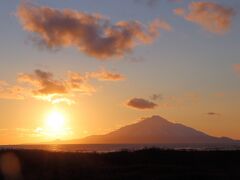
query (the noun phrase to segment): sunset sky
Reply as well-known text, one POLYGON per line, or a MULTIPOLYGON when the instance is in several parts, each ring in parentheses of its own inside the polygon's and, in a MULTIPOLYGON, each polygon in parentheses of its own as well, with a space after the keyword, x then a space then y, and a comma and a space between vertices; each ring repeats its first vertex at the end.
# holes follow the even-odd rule
POLYGON ((232 0, 125 0, 30 0, 26 1, 12 0, 2 0, 0 4, 0 59, 0 144, 31 143, 50 141, 56 139, 76 139, 95 134, 103 134, 129 124, 134 123, 144 117, 159 115, 173 122, 181 123, 215 136, 227 136, 236 139, 240 139, 240 20, 240 0, 232 0))

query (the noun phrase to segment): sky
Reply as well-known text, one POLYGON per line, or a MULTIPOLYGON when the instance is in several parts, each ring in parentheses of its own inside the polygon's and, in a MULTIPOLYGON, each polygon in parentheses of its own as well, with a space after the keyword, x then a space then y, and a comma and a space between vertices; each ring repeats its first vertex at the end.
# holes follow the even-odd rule
POLYGON ((44 0, 2 0, 0 4, 0 104, 0 144, 8 144, 31 143, 50 141, 54 139, 76 139, 95 134, 104 134, 153 115, 159 115, 174 123, 180 123, 219 137, 224 136, 240 139, 240 116, 239 112, 240 102, 240 23, 239 16, 240 4, 239 0, 126 0, 54 0, 50 1, 44 0))

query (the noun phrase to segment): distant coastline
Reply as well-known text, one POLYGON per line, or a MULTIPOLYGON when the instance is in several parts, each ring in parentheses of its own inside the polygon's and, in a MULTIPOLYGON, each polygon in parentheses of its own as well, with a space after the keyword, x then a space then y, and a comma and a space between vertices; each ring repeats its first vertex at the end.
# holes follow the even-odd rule
POLYGON ((133 151, 140 150, 147 148, 157 148, 163 150, 183 150, 204 151, 229 151, 240 150, 240 143, 217 144, 217 143, 200 144, 194 143, 196 144, 46 144, 24 145, 0 145, 0 149, 22 150, 43 150, 57 152, 115 152, 123 150, 133 151))

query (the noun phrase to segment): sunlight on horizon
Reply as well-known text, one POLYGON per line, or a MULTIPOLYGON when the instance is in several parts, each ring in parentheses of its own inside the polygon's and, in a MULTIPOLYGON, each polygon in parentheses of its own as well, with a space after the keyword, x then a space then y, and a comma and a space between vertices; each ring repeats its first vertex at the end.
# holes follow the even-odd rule
POLYGON ((185 0, 158 0, 108 1, 83 0, 79 1, 14 0, 6 1, 2 0, 0 8, 0 17, 2 24, 0 35, 0 50, 1 54, 0 67, 0 144, 45 143, 72 141, 95 135, 103 135, 139 121, 148 117, 157 116, 163 117, 171 122, 182 124, 213 136, 240 139, 240 115, 239 111, 240 103, 240 50, 240 38, 239 34, 240 24, 238 10, 240 6, 240 1, 234 0, 201 0, 197 1, 185 0))

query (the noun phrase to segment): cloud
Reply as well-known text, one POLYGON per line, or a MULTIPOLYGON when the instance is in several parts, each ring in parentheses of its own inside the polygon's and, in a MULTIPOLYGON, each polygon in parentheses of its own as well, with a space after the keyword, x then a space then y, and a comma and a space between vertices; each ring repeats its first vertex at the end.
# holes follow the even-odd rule
POLYGON ((173 10, 174 14, 175 14, 179 16, 184 16, 185 14, 185 10, 182 8, 177 8, 173 10))
POLYGON ((150 96, 150 99, 154 101, 158 100, 162 100, 163 98, 162 94, 154 94, 150 96))
MULTIPOLYGON (((54 137, 55 133, 50 130, 46 127, 45 126, 43 127, 38 127, 33 129, 31 128, 23 128, 5 129, 0 129, 0 137, 3 136, 23 138, 35 138, 54 137)), ((64 127, 60 135, 63 137, 67 136, 71 136, 73 133, 73 129, 68 127, 64 127)))
POLYGON ((64 83, 65 82, 58 81, 53 79, 53 74, 49 72, 46 72, 38 69, 36 70, 35 70, 33 74, 30 74, 22 73, 18 75, 18 81, 20 82, 24 82, 34 86, 38 88, 37 89, 32 92, 36 95, 40 95, 57 94, 63 94, 67 93, 67 88, 64 83))
POLYGON ((17 99, 19 100, 24 99, 25 92, 23 88, 19 86, 10 86, 7 82, 3 81, 0 81, 0 99, 17 99))
MULTIPOLYGON (((138 2, 146 3, 146 5, 148 5, 150 7, 154 7, 162 0, 135 0, 133 1, 137 3, 138 2)), ((183 0, 164 0, 171 3, 178 3, 183 2, 183 0)))
POLYGON ((153 96, 149 98, 154 101, 159 100, 158 107, 163 108, 177 108, 187 106, 191 106, 197 103, 201 100, 201 95, 196 92, 190 92, 180 95, 163 95, 159 94, 151 95, 153 96), (154 100, 155 99, 157 100, 154 100))
POLYGON ((235 64, 233 67, 235 71, 235 72, 240 74, 240 64, 235 64))
POLYGON ((145 109, 153 109, 157 107, 158 105, 148 100, 140 98, 132 98, 134 99, 130 99, 127 103, 127 106, 132 107, 138 109, 144 110, 145 109))
POLYGON ((221 114, 213 112, 208 112, 207 115, 212 116, 219 116, 221 114))
POLYGON ((195 23, 201 26, 206 30, 213 33, 219 34, 223 34, 227 32, 231 27, 232 23, 232 19, 235 13, 233 9, 229 7, 225 7, 219 4, 212 2, 193 2, 189 4, 189 6, 188 10, 181 8, 174 9, 174 12, 176 15, 184 17, 185 20, 195 23))
POLYGON ((183 2, 183 0, 168 0, 169 2, 178 3, 183 2))
POLYGON ((152 22, 147 26, 138 21, 120 21, 112 24, 108 18, 100 14, 93 14, 66 9, 63 10, 46 7, 41 7, 30 4, 22 3, 18 8, 17 15, 24 29, 29 32, 33 33, 40 43, 41 44, 49 48, 56 48, 73 46, 88 55, 100 59, 105 59, 113 57, 120 57, 131 51, 138 45, 152 43, 159 35, 159 29, 169 30, 171 27, 167 22, 157 19, 152 22))
POLYGON ((190 106, 197 104, 201 99, 201 95, 196 92, 190 92, 180 95, 167 95, 157 94, 153 94, 148 98, 150 99, 140 98, 133 98, 129 100, 125 103, 127 106, 139 109, 153 109, 157 107, 162 108, 177 108, 181 107, 190 106))
POLYGON ((86 94, 90 94, 94 92, 94 88, 84 79, 85 80, 79 80, 80 76, 78 73, 74 72, 68 72, 67 74, 67 78, 64 80, 60 79, 56 79, 52 73, 37 69, 32 73, 20 73, 17 78, 18 82, 30 85, 30 87, 25 87, 25 89, 31 89, 31 92, 32 96, 38 99, 51 102, 54 103, 58 103, 63 102, 69 104, 71 104, 75 102, 69 97, 76 97, 77 95, 76 93, 86 94))
POLYGON ((68 74, 68 80, 66 82, 67 85, 72 91, 87 94, 95 92, 96 90, 92 85, 88 83, 89 78, 87 76, 88 73, 87 73, 84 75, 81 74, 76 72, 69 71, 68 74))
POLYGON ((144 57, 140 56, 139 57, 135 56, 130 56, 127 60, 126 62, 135 63, 140 63, 145 61, 146 59, 144 57))
POLYGON ((112 72, 102 69, 102 70, 94 72, 89 73, 88 76, 91 78, 98 79, 96 80, 103 81, 118 81, 123 80, 126 78, 121 74, 112 72))
POLYGON ((217 92, 213 94, 214 97, 218 97, 221 98, 227 95, 223 92, 217 92))
POLYGON ((123 75, 106 70, 102 71, 98 71, 88 72, 84 73, 83 75, 79 73, 70 71, 66 73, 65 79, 56 78, 53 73, 45 71, 39 69, 35 69, 33 73, 19 73, 17 77, 18 84, 12 86, 3 81, 0 81, 0 99, 24 99, 28 97, 33 97, 37 99, 47 101, 53 103, 62 103, 73 104, 77 98, 81 95, 91 94, 95 92, 96 88, 90 83, 90 79, 95 79, 99 80, 110 81, 123 80, 123 75), (91 76, 88 75, 91 74, 91 76))

